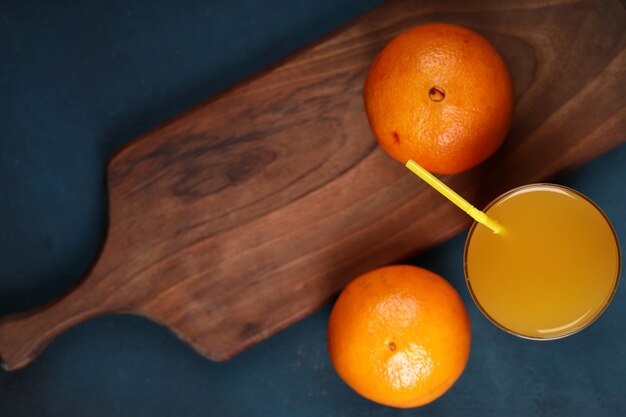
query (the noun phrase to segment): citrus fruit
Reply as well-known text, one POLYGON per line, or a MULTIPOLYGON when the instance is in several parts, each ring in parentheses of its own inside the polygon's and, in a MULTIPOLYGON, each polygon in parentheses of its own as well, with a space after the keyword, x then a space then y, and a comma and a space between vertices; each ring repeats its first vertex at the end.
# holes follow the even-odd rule
POLYGON ((472 168, 491 156, 502 143, 511 124, 513 109, 513 91, 509 73, 501 57, 489 42, 472 30, 449 24, 430 24, 417 27, 394 38, 380 53, 371 66, 364 87, 364 100, 370 126, 381 147, 394 158, 405 164, 411 158, 430 171, 442 174, 453 174, 472 168))
POLYGON ((416 407, 431 402, 445 393, 461 375, 469 355, 471 335, 469 321, 463 302, 452 286, 437 274, 414 266, 397 265, 386 267, 369 272, 355 279, 341 293, 331 313, 328 332, 328 348, 333 365, 341 378, 353 389, 366 398, 385 405, 402 408, 416 407))

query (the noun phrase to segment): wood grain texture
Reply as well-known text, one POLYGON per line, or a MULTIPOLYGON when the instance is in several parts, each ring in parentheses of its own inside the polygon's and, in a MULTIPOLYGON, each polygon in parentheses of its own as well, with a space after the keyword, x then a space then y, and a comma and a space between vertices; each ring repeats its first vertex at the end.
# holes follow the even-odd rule
POLYGON ((525 1, 398 1, 383 5, 261 74, 213 98, 129 144, 113 157, 108 167, 109 231, 101 256, 86 278, 65 296, 33 312, 5 317, 0 322, 0 356, 6 369, 16 369, 29 363, 55 336, 76 323, 101 314, 129 311, 162 323, 204 355, 215 360, 226 359, 313 311, 358 274, 385 264, 405 259, 454 235, 469 225, 469 219, 379 149, 368 128, 362 101, 362 85, 372 59, 393 36, 416 25, 435 21, 459 24, 474 29, 490 40, 503 56, 511 72, 517 99, 513 126, 503 147, 486 164, 463 174, 443 178, 446 182, 479 207, 507 189, 526 183, 548 180, 583 163, 625 141, 626 15, 620 1, 525 1))

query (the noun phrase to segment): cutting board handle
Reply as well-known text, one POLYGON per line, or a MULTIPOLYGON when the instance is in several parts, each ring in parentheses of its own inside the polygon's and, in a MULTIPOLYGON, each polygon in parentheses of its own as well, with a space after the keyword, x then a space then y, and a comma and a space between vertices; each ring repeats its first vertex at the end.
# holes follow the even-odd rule
POLYGON ((100 303, 94 299, 94 284, 99 281, 93 277, 99 272, 94 268, 79 284, 55 300, 37 309, 23 313, 11 315, 0 318, 0 358, 1 366, 6 370, 11 371, 24 367, 37 357, 42 350, 56 337, 66 330, 82 322, 94 317, 114 311, 110 302, 100 303))

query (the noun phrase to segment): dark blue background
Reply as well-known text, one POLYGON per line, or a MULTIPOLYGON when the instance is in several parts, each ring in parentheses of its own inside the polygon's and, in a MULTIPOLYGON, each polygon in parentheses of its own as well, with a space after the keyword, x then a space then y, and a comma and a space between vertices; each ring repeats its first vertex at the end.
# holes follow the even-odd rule
MULTIPOLYGON (((26 310, 57 296, 83 275, 97 254, 105 232, 106 210, 104 167, 107 157, 118 147, 148 129, 282 57, 374 6, 380 1, 331 0, 303 2, 283 0, 261 1, 0 1, 0 315, 26 310)), ((384 415, 549 416, 603 416, 626 415, 626 309, 623 284, 601 320, 578 335, 554 342, 530 342, 502 333, 484 319, 472 303, 464 284, 462 266, 464 233, 413 261, 445 276, 460 291, 468 307, 473 327, 473 349, 466 371, 450 392, 434 403, 417 410, 393 410, 362 399, 343 384, 332 370, 324 344, 329 306, 226 363, 214 363, 201 357, 163 328, 133 316, 106 316, 81 325, 58 338, 33 364, 15 373, 0 372, 0 416, 380 416, 384 415)), ((621 146, 582 168, 556 181, 582 191, 601 205, 613 221, 620 237, 626 236, 626 146, 621 146)))

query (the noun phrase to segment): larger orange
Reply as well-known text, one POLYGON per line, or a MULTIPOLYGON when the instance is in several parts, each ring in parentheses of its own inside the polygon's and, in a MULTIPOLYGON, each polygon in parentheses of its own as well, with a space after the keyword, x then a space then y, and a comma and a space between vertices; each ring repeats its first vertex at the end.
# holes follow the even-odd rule
POLYGON ((393 157, 403 163, 412 158, 430 171, 443 174, 457 173, 476 166, 494 153, 504 140, 511 123, 513 108, 513 89, 508 71, 501 57, 489 42, 472 30, 449 24, 430 24, 417 27, 394 38, 380 53, 370 68, 364 88, 364 98, 370 126, 383 149, 393 157))
POLYGON ((412 266, 399 265, 386 267, 364 274, 353 281, 343 290, 331 313, 328 332, 328 348, 333 365, 343 380, 362 396, 385 405, 404 408, 421 406, 434 400, 447 391, 462 373, 469 355, 471 337, 469 320, 463 303, 456 291, 446 280, 427 270, 412 266))

